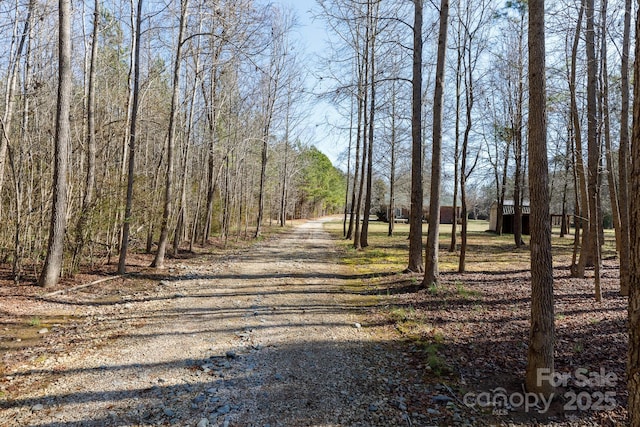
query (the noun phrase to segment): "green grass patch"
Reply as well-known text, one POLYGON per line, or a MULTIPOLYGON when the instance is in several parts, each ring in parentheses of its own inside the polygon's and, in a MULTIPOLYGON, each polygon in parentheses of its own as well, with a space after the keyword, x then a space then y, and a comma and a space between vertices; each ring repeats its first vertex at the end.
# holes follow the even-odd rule
POLYGON ((424 349, 425 355, 426 361, 425 359, 426 364, 433 373, 437 376, 441 376, 450 373, 451 370, 446 361, 439 353, 439 345, 434 343, 426 345, 424 349))
MULTIPOLYGON (((343 263, 356 267, 358 272, 372 273, 377 272, 403 271, 408 263, 409 243, 408 238, 409 230, 408 224, 396 224, 393 236, 388 236, 388 223, 373 221, 369 223, 369 247, 358 250, 353 249, 353 241, 343 239, 343 225, 340 220, 325 223, 325 229, 338 238, 339 244, 344 250, 343 263)), ((486 221, 470 221, 468 229, 468 241, 465 266, 467 272, 505 272, 530 269, 529 236, 522 236, 526 246, 516 248, 513 235, 498 235, 487 231, 490 224, 486 221)), ((440 228, 439 268, 442 273, 458 271, 460 238, 458 237, 456 251, 450 252, 451 226, 443 223, 440 228)), ((552 247, 555 265, 567 266, 571 258, 573 246, 573 234, 559 238, 559 230, 555 230, 552 239, 552 247)), ((615 236, 612 230, 606 230, 602 256, 606 258, 615 256, 615 236)), ((425 239, 429 224, 423 224, 423 235, 425 239)))
POLYGON ((466 289, 463 283, 459 281, 455 283, 456 289, 457 294, 463 298, 468 299, 474 299, 479 297, 482 295, 480 292, 473 290, 466 289))
POLYGON ((397 322, 406 322, 411 320, 415 320, 416 314, 415 310, 411 305, 407 308, 403 307, 395 307, 389 310, 389 314, 392 319, 397 322))

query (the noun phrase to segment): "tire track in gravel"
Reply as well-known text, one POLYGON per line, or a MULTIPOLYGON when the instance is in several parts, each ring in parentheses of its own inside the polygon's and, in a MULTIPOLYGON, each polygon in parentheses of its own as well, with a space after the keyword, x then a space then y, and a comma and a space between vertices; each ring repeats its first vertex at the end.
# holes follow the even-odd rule
MULTIPOLYGON (((408 410, 407 405, 412 395, 423 394, 427 391, 419 382, 420 374, 406 367, 405 355, 398 343, 379 339, 375 325, 360 326, 372 297, 346 292, 350 273, 336 262, 332 238, 323 231, 321 221, 308 221, 283 237, 265 242, 228 259, 222 264, 185 263, 171 280, 162 282, 157 297, 131 302, 123 309, 106 316, 104 321, 139 325, 96 349, 60 358, 46 370, 56 378, 44 389, 25 390, 21 398, 3 402, 0 420, 1 425, 54 427, 79 426, 122 426, 173 425, 205 427, 211 425, 236 426, 282 426, 313 425, 322 426, 421 425, 426 417, 408 410)), ((38 375, 38 369, 25 367, 18 375, 38 375)))

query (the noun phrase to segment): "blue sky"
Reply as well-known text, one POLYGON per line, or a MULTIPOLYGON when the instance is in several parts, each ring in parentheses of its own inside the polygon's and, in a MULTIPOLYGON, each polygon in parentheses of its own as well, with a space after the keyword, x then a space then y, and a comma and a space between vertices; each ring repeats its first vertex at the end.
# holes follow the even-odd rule
MULTIPOLYGON (((336 167, 340 167, 338 160, 339 156, 345 150, 343 137, 332 130, 330 126, 326 126, 327 122, 331 123, 338 120, 333 109, 325 103, 307 105, 306 110, 307 117, 303 126, 307 127, 302 137, 303 142, 310 142, 327 155, 336 167)), ((314 68, 316 59, 323 54, 327 40, 330 36, 327 32, 323 22, 317 19, 313 20, 314 10, 318 11, 318 6, 315 0, 280 0, 276 2, 289 6, 295 11, 299 24, 295 31, 296 35, 300 37, 300 42, 309 58, 307 67, 314 68)), ((316 83, 311 75, 307 83, 308 89, 313 89, 316 83)))

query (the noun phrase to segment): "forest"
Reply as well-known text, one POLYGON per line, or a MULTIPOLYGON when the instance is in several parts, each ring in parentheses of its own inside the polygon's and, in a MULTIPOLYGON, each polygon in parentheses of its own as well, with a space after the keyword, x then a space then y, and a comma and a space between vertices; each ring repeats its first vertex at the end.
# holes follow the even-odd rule
POLYGON ((409 223, 405 272, 420 276, 421 290, 439 286, 441 252, 455 253, 458 273, 466 272, 470 216, 487 215, 495 204, 495 233, 502 234, 505 215, 511 215, 514 248, 530 248, 531 298, 530 330, 525 383, 528 391, 547 396, 553 391, 553 377, 540 377, 554 368, 554 270, 551 234, 554 217, 563 236, 573 235, 567 267, 572 278, 593 280, 593 300, 601 303, 605 226, 613 228, 619 271, 619 293, 629 299, 629 413, 631 425, 640 425, 640 238, 633 224, 640 220, 639 184, 640 97, 633 82, 638 45, 636 6, 631 0, 462 0, 448 1, 319 0, 306 12, 326 30, 326 47, 320 57, 310 59, 299 33, 299 17, 293 7, 275 2, 178 0, 13 0, 0 2, 1 83, 0 135, 0 261, 9 281, 55 288, 61 279, 107 264, 116 274, 126 274, 130 252, 152 254, 151 268, 164 268, 166 259, 214 243, 260 239, 266 226, 284 227, 291 220, 341 214, 344 238, 359 252, 370 246, 370 228, 377 212, 386 219, 390 237, 399 218, 409 223), (311 142, 320 131, 325 144, 339 145, 342 155, 333 161, 311 142), (440 243, 442 208, 454 211, 447 248, 440 243), (326 123, 314 126, 311 109, 326 108, 326 123))
POLYGON ((56 52, 64 46, 52 36, 58 27, 58 3, 50 1, 2 2, 3 88, 3 136, 0 148, 0 180, 4 225, 0 231, 3 263, 10 264, 15 281, 33 280, 33 271, 44 270, 50 230, 60 232, 58 269, 40 284, 51 285, 61 275, 71 275, 83 266, 120 258, 119 271, 124 271, 128 245, 157 254, 154 264, 161 267, 166 250, 174 254, 215 237, 225 239, 259 235, 262 223, 332 213, 341 207, 344 175, 313 147, 303 142, 299 129, 303 91, 300 56, 291 38, 293 16, 278 6, 260 8, 252 2, 139 2, 138 9, 128 2, 69 2, 69 34, 65 53, 68 57, 66 104, 69 112, 56 113, 59 70, 56 52), (70 118, 65 135, 53 144, 60 113, 70 118), (49 223, 54 216, 62 223, 49 223))

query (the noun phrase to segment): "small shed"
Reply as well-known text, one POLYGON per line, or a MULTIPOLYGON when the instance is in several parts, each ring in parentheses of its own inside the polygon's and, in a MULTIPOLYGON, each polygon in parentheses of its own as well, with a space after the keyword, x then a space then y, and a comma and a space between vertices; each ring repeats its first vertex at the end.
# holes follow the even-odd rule
MULTIPOLYGON (((514 230, 515 208, 513 200, 504 200, 502 211, 503 215, 502 234, 513 234, 514 230)), ((530 204, 527 202, 523 202, 521 206, 522 212, 522 235, 529 235, 530 233, 529 221, 530 217, 530 204)), ((490 231, 498 232, 497 225, 498 201, 496 201, 491 205, 490 216, 490 231)))
MULTIPOLYGON (((452 224, 454 219, 454 211, 453 206, 440 206, 440 224, 452 224)), ((394 208, 394 218, 395 222, 408 222, 410 215, 410 209, 402 206, 394 208)), ((378 219, 385 222, 389 222, 389 211, 388 206, 382 205, 378 212, 378 219)), ((428 222, 428 207, 424 207, 422 216, 423 222, 428 222)), ((461 217, 461 209, 459 205, 456 209, 456 213, 455 217, 459 224, 461 217)))
POLYGON ((460 223, 461 219, 461 207, 457 205, 454 214, 454 206, 440 206, 440 224, 453 224, 454 220, 460 223))

